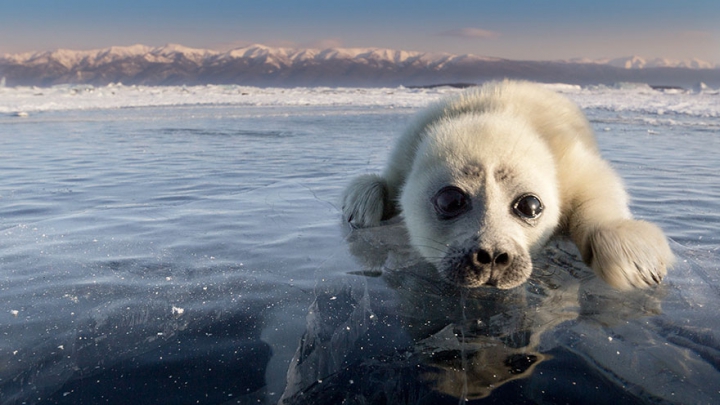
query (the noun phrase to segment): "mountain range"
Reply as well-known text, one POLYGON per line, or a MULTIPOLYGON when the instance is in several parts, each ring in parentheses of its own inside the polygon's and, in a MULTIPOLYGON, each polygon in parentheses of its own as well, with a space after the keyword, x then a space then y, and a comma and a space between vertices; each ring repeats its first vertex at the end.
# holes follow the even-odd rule
POLYGON ((8 86, 47 86, 59 84, 81 84, 104 85, 112 83, 156 85, 238 84, 242 85, 287 87, 302 86, 419 86, 443 84, 476 83, 493 79, 509 78, 577 84, 611 84, 619 82, 641 82, 662 86, 693 86, 701 82, 715 87, 720 86, 720 66, 699 60, 677 61, 662 59, 647 60, 637 57, 599 60, 577 59, 562 61, 522 61, 478 56, 469 54, 430 53, 371 48, 292 49, 253 45, 225 52, 172 45, 157 47, 135 45, 84 51, 64 50, 5 55, 0 58, 0 75, 8 86))

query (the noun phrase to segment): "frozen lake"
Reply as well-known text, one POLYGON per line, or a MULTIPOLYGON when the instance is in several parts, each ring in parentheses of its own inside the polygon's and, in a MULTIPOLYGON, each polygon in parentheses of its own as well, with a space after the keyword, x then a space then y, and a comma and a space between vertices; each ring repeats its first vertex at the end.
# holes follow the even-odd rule
POLYGON ((510 292, 484 289, 462 292, 445 285, 405 245, 401 221, 374 229, 353 231, 341 222, 337 201, 348 179, 358 174, 381 170, 395 138, 418 108, 455 89, 260 89, 232 86, 150 88, 117 86, 0 89, 0 404, 163 403, 363 404, 368 403, 457 404, 462 397, 476 403, 720 403, 720 180, 720 95, 716 92, 655 91, 647 87, 589 88, 554 85, 586 109, 604 154, 626 180, 635 216, 655 222, 667 232, 679 261, 659 289, 617 293, 596 280, 565 241, 554 241, 538 259, 531 282, 510 292))

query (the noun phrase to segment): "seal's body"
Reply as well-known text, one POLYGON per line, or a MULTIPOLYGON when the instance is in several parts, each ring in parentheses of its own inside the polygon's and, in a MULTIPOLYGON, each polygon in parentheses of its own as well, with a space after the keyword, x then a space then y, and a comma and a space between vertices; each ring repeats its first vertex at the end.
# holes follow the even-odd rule
POLYGON ((399 139, 382 176, 362 175, 351 181, 343 196, 343 216, 355 227, 368 227, 401 213, 404 217, 411 243, 423 257, 436 266, 446 280, 468 288, 486 285, 509 289, 523 283, 532 271, 531 255, 540 249, 555 232, 567 232, 582 254, 584 261, 603 279, 616 288, 642 287, 659 283, 674 259, 662 230, 653 224, 632 219, 622 181, 606 161, 601 158, 590 126, 581 110, 564 97, 533 83, 506 81, 471 89, 430 106, 415 119, 399 139))

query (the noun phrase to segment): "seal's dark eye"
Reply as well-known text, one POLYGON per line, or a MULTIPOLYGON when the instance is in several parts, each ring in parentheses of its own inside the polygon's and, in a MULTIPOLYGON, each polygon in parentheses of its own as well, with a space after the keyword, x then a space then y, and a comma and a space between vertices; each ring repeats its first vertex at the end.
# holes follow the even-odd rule
POLYGON ((542 213, 544 207, 542 203, 538 197, 531 194, 527 194, 520 197, 514 202, 513 207, 513 212, 519 217, 523 219, 534 219, 539 217, 542 213))
POLYGON ((445 220, 454 218, 470 209, 471 204, 470 199, 462 190, 454 186, 447 186, 438 191, 433 198, 432 202, 437 213, 440 218, 445 220))

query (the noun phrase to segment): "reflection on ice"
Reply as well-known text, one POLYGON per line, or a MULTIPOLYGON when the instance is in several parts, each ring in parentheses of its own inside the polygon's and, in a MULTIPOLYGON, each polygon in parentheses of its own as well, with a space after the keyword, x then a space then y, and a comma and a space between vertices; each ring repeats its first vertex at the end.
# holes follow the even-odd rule
MULTIPOLYGON (((441 281, 437 273, 409 250, 401 222, 377 228, 353 230, 347 238, 350 250, 365 270, 339 284, 319 285, 307 318, 307 328, 288 372, 288 384, 281 403, 289 404, 344 403, 453 403, 483 399, 493 393, 493 399, 510 403, 616 403, 709 401, 718 394, 706 384, 720 381, 716 360, 703 355, 690 343, 669 339, 669 318, 661 309, 664 299, 669 307, 677 307, 673 282, 656 289, 620 293, 604 285, 582 263, 574 245, 563 239, 554 240, 536 259, 532 279, 523 286, 510 290, 487 288, 460 290, 441 281), (682 358, 683 367, 677 367, 677 358, 682 358)), ((691 340, 698 337, 692 327, 673 325, 691 340)), ((716 340, 708 350, 716 354, 720 346, 716 340)))

